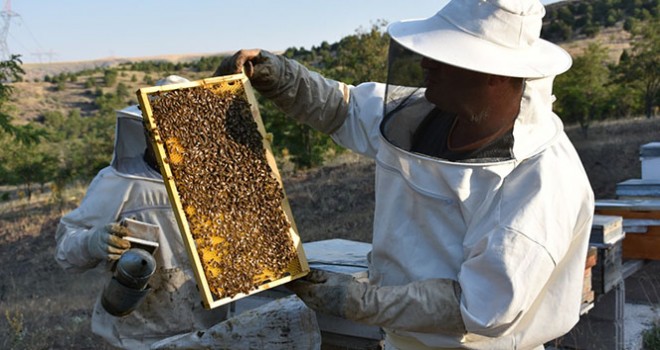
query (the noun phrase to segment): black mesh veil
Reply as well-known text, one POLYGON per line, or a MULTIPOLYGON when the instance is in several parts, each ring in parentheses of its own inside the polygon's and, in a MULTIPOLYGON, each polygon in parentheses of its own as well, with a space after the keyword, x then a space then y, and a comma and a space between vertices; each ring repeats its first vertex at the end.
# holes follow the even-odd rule
POLYGON ((411 96, 423 94, 424 90, 424 72, 421 66, 421 62, 422 56, 409 50, 402 46, 394 40, 391 40, 389 45, 387 81, 384 114, 385 119, 394 112, 407 104, 411 96))

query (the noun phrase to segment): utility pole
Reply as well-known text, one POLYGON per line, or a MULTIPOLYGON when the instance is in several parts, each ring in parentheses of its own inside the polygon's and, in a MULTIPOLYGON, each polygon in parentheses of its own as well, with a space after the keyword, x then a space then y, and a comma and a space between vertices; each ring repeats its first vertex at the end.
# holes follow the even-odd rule
POLYGON ((0 60, 4 61, 9 59, 11 55, 9 49, 7 42, 7 36, 8 38, 10 24, 12 17, 18 17, 19 14, 11 10, 11 0, 6 0, 2 11, 0 11, 0 18, 2 18, 2 26, 0 29, 0 60))
POLYGON ((42 59, 44 56, 48 58, 48 62, 46 63, 52 63, 52 58, 58 54, 56 53, 51 50, 47 51, 43 51, 30 53, 34 56, 36 56, 39 62, 39 63, 43 63, 43 61, 42 59))

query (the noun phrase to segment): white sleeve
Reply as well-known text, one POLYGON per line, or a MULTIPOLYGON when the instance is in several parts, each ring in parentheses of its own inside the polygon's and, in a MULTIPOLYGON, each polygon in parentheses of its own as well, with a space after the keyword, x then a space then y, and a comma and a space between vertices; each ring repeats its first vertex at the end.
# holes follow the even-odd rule
POLYGON ((378 83, 364 83, 350 89, 350 94, 348 115, 342 126, 331 135, 334 141, 343 146, 357 153, 371 158, 375 158, 380 142, 380 131, 379 129, 383 114, 383 108, 385 89, 385 85, 378 83))
POLYGON ((102 170, 92 181, 79 207, 62 217, 56 232, 56 244, 55 259, 61 267, 67 270, 81 272, 94 267, 98 265, 100 261, 92 257, 89 253, 87 243, 91 234, 95 229, 116 221, 128 190, 129 183, 124 179, 117 177, 109 167, 102 170))
POLYGON ((544 247, 520 232, 504 231, 508 232, 494 233, 481 241, 466 262, 462 265, 459 279, 462 289, 461 312, 466 328, 470 332, 485 336, 496 337, 509 333, 537 299, 555 269, 555 263, 544 247))

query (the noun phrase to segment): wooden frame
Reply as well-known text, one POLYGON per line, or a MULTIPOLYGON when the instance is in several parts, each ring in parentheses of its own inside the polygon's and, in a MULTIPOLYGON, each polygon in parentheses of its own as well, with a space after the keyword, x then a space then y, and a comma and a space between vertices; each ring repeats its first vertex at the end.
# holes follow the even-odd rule
MULTIPOLYGON (((259 112, 258 105, 251 86, 246 76, 242 74, 205 79, 197 81, 177 84, 144 88, 138 90, 137 95, 144 119, 145 127, 149 132, 149 142, 153 148, 159 165, 184 243, 194 271, 204 306, 208 309, 217 307, 247 296, 275 287, 304 276, 309 272, 309 268, 298 233, 286 194, 284 194, 281 206, 290 224, 289 234, 295 250, 296 257, 289 265, 286 275, 275 280, 267 280, 256 288, 247 293, 239 293, 231 297, 217 298, 212 292, 204 270, 200 253, 191 230, 191 226, 184 210, 172 169, 167 159, 167 150, 164 143, 159 134, 157 124, 153 114, 151 99, 158 93, 170 91, 202 87, 216 94, 223 92, 244 92, 258 130, 261 135, 267 162, 275 178, 284 192, 283 184, 272 151, 268 137, 259 112)), ((210 252, 202 251, 204 255, 210 252)))

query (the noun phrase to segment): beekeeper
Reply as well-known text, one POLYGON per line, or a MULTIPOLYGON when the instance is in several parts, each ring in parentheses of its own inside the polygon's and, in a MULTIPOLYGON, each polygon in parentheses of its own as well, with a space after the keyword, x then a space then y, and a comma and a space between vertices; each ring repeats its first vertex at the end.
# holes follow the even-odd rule
POLYGON ((320 76, 292 60, 260 50, 241 50, 219 66, 216 75, 245 71, 254 87, 294 118, 332 136, 337 143, 376 161, 376 201, 369 283, 362 283, 343 275, 315 272, 305 281, 292 282, 290 286, 312 309, 384 328, 387 349, 542 349, 544 343, 568 332, 578 321, 581 302, 583 274, 594 205, 593 193, 577 153, 564 132, 560 119, 552 112, 552 79, 571 67, 571 57, 559 47, 539 38, 545 8, 538 0, 453 0, 432 17, 393 23, 387 28, 391 38, 387 84, 367 82, 353 87, 320 76))
MULTIPOLYGON (((128 241, 122 239, 125 228, 117 224, 123 217, 159 226, 158 248, 155 253, 156 270, 149 280, 150 292, 137 295, 144 298, 136 309, 124 317, 115 317, 106 311, 99 296, 92 315, 92 331, 102 337, 115 347, 131 349, 149 348, 152 343, 174 335, 207 328, 225 319, 228 313, 224 307, 206 311, 202 306, 190 263, 170 205, 165 187, 152 152, 145 152, 147 145, 139 106, 131 106, 117 112, 116 132, 114 154, 111 165, 101 170, 92 181, 82 202, 78 208, 62 217, 56 233, 57 245, 55 259, 66 271, 81 272, 97 268, 105 281, 111 281, 110 267, 129 247, 128 241)), ((187 82, 183 77, 169 76, 156 85, 187 82)), ((120 296, 125 299, 133 293, 128 292, 120 296)))

